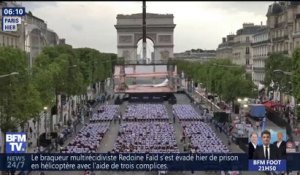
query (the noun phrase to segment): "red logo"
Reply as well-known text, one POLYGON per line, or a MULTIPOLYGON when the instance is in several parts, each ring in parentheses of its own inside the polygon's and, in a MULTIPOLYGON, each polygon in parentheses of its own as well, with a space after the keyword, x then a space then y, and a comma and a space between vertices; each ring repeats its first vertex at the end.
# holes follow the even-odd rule
POLYGON ((288 142, 287 144, 287 148, 293 148, 293 143, 292 142, 288 142))

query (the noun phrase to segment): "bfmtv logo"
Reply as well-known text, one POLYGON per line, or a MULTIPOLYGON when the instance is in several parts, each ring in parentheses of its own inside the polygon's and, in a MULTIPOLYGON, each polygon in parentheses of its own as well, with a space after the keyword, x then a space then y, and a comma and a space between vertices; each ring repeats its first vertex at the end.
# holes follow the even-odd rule
POLYGON ((26 151, 26 133, 6 133, 6 153, 25 153, 26 151))

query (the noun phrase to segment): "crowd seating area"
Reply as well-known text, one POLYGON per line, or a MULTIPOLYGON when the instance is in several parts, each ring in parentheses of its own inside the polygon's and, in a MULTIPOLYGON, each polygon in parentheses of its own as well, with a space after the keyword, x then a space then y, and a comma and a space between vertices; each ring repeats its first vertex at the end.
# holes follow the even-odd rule
POLYGON ((157 121, 163 121, 168 120, 168 116, 166 107, 162 104, 130 104, 132 105, 128 105, 128 106, 123 117, 123 120, 126 121, 140 121, 144 120, 157 121))
POLYGON ((76 136, 65 148, 60 151, 63 153, 95 153, 97 150, 106 132, 108 131, 109 127, 109 123, 90 123, 88 124, 87 124, 78 132, 76 136))
POLYGON ((114 117, 117 117, 119 109, 119 105, 101 105, 103 106, 98 106, 96 110, 94 112, 90 120, 91 123, 99 122, 103 121, 105 122, 110 121, 114 119, 114 117))
POLYGON ((181 124, 184 130, 184 135, 188 137, 190 139, 191 145, 198 153, 227 153, 230 151, 227 147, 220 139, 208 124, 203 122, 197 121, 199 122, 182 122, 181 124))
MULTIPOLYGON (((170 123, 166 106, 162 104, 129 104, 125 110, 121 120, 118 134, 112 150, 113 153, 179 153, 175 132, 174 124, 170 123)), ((208 124, 204 122, 204 117, 198 114, 198 113, 191 104, 176 104, 172 106, 173 110, 173 116, 178 118, 183 129, 183 134, 184 150, 200 153, 226 153, 230 152, 228 148, 220 139, 208 124), (186 137, 189 144, 186 150, 186 137)), ((111 120, 117 119, 117 115, 119 115, 120 105, 102 105, 93 110, 93 114, 90 119, 90 123, 85 125, 78 133, 76 136, 65 148, 61 149, 61 153, 94 153, 98 151, 101 142, 105 134, 109 129, 111 120)), ((213 123, 217 128, 217 124, 213 123)))
POLYGON ((195 109, 194 109, 192 105, 188 104, 177 104, 173 105, 173 115, 174 115, 179 118, 180 121, 190 121, 203 120, 203 117, 199 115, 195 109))
POLYGON ((123 152, 127 153, 131 152, 138 153, 169 153, 174 152, 179 153, 179 150, 177 146, 175 135, 175 131, 172 125, 166 122, 147 122, 143 123, 139 122, 130 122, 126 123, 123 123, 120 127, 119 133, 114 147, 113 152, 123 152))
POLYGON ((221 123, 215 120, 212 120, 212 123, 217 130, 221 130, 225 135, 229 137, 230 133, 230 126, 228 126, 228 124, 221 123))

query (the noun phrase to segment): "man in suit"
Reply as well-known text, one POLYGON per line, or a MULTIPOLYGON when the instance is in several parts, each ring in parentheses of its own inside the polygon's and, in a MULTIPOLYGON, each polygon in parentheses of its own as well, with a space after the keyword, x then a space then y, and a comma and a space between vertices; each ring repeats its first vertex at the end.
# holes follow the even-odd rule
POLYGON ((277 141, 276 141, 273 143, 275 147, 276 148, 277 148, 278 155, 279 157, 277 158, 282 159, 286 159, 286 143, 283 139, 283 134, 282 132, 278 132, 277 135, 277 141))
POLYGON ((249 155, 248 159, 253 159, 253 155, 256 149, 258 140, 258 134, 256 132, 252 132, 250 136, 250 141, 248 145, 248 157, 249 155))
POLYGON ((261 146, 257 146, 257 148, 254 153, 253 155, 253 159, 278 159, 278 155, 277 148, 272 144, 270 144, 271 137, 271 133, 267 130, 264 130, 261 134, 262 141, 262 145, 261 146))

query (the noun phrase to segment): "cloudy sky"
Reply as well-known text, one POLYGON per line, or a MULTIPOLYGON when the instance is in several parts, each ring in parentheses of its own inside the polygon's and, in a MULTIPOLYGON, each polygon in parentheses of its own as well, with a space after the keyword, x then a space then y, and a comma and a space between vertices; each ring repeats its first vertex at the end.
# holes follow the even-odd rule
MULTIPOLYGON (((147 12, 151 13, 170 14, 174 14, 174 22, 176 25, 174 32, 174 52, 180 52, 194 48, 211 49, 216 49, 222 38, 230 33, 234 33, 241 28, 244 22, 251 22, 257 24, 261 23, 266 24, 266 15, 268 7, 272 2, 270 1, 260 1, 246 2, 244 1, 236 2, 164 2, 147 2, 147 12)), ((133 1, 103 2, 61 2, 44 2, 21 2, 25 9, 32 12, 36 16, 46 21, 49 28, 54 30, 58 34, 60 38, 65 38, 67 43, 75 47, 87 47, 94 48, 102 52, 108 52, 117 53, 117 35, 115 27, 117 14, 129 14, 142 12, 142 2, 133 1)))

